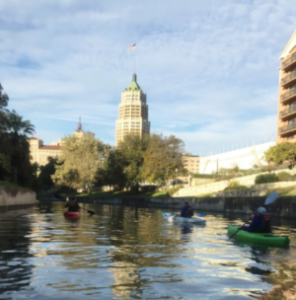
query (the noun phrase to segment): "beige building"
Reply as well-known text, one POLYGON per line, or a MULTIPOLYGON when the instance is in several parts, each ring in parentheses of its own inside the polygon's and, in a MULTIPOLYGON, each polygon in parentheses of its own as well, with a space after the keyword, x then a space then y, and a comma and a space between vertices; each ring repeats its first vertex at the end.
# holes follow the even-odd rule
POLYGON ((277 134, 277 143, 288 142, 286 141, 296 142, 296 29, 285 48, 280 57, 281 61, 280 74, 279 98, 278 105, 278 111, 277 134))
POLYGON ((184 168, 188 170, 189 173, 199 173, 200 163, 200 156, 196 156, 189 154, 191 153, 187 153, 182 155, 184 156, 182 157, 184 168))
POLYGON ((148 106, 146 103, 146 96, 138 84, 136 74, 133 74, 132 82, 125 90, 121 95, 121 102, 119 105, 119 117, 116 121, 116 147, 122 141, 123 141, 125 136, 129 134, 138 134, 142 136, 150 133, 150 123, 148 120, 148 106))
MULTIPOLYGON (((44 145, 42 140, 38 138, 32 136, 29 140, 31 157, 31 163, 36 163, 40 166, 46 165, 48 162, 48 157, 52 157, 54 158, 60 155, 61 151, 62 143, 62 139, 58 142, 53 142, 49 145, 44 145)), ((84 132, 82 129, 81 121, 79 121, 77 129, 74 131, 73 135, 79 137, 77 138, 81 138, 84 134, 84 132)))
POLYGON ((40 166, 46 165, 48 162, 48 157, 56 157, 60 155, 61 147, 60 143, 51 143, 51 145, 44 145, 42 140, 38 138, 32 136, 29 140, 30 145, 31 159, 31 163, 36 163, 40 166))

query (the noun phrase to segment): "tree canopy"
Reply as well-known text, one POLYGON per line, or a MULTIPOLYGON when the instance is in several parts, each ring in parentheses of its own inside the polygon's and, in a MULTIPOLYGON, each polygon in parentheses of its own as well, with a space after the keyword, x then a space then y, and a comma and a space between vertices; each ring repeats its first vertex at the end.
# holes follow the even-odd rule
POLYGON ((121 189, 122 188, 126 185, 127 181, 126 177, 124 173, 124 165, 123 161, 118 157, 120 157, 119 153, 115 148, 110 146, 106 146, 105 152, 106 152, 105 158, 103 164, 104 165, 97 170, 96 179, 96 185, 98 186, 102 186, 106 185, 111 186, 116 186, 121 189))
POLYGON ((265 160, 269 163, 273 162, 277 165, 287 162, 289 163, 289 167, 290 169, 294 168, 294 167, 296 163, 296 143, 284 142, 286 143, 281 143, 269 148, 265 153, 265 160))
POLYGON ((7 94, 3 92, 3 88, 0 83, 0 180, 12 181, 15 183, 28 187, 33 187, 35 181, 38 166, 30 163, 30 151, 28 139, 28 136, 34 132, 34 127, 29 120, 25 120, 13 110, 11 113, 7 108, 9 98, 7 94))
POLYGON ((183 166, 182 157, 182 153, 184 153, 184 142, 174 136, 165 137, 162 135, 157 135, 155 134, 150 137, 149 146, 148 146, 144 156, 145 168, 144 173, 146 177, 148 182, 166 181, 168 183, 169 179, 175 176, 177 169, 179 174, 185 171, 183 166))
POLYGON ((139 183, 145 180, 144 173, 143 174, 144 168, 144 154, 148 146, 149 142, 149 136, 145 135, 142 137, 138 135, 131 135, 126 136, 124 140, 120 143, 117 149, 118 151, 118 158, 123 167, 123 171, 128 183, 134 187, 136 192, 138 192, 139 183))
POLYGON ((104 144, 98 139, 94 138, 93 134, 87 133, 80 138, 76 136, 67 136, 62 139, 62 145, 61 154, 58 159, 58 163, 55 174, 52 177, 54 183, 60 186, 65 186, 76 189, 81 188, 86 189, 90 194, 94 181, 95 183, 95 176, 98 168, 102 166, 104 159, 104 144))

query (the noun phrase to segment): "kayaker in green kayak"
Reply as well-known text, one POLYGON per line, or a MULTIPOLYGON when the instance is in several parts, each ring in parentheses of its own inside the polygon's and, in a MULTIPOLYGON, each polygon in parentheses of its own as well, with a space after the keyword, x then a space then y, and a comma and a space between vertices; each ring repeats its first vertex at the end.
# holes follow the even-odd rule
POLYGON ((252 220, 252 223, 248 226, 241 226, 241 229, 245 231, 257 233, 271 233, 270 218, 270 217, 266 215, 266 209, 263 207, 259 207, 257 210, 256 214, 253 216, 251 216, 252 220))
POLYGON ((76 198, 72 198, 68 200, 65 206, 66 207, 68 207, 68 212, 79 212, 81 208, 80 207, 78 203, 76 198))

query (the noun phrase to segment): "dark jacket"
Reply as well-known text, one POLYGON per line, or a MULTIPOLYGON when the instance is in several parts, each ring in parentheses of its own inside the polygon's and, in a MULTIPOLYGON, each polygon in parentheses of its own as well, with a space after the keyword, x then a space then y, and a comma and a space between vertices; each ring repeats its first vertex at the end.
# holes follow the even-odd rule
POLYGON ((185 217, 189 218, 192 217, 193 213, 193 210, 191 206, 187 205, 185 206, 184 206, 181 212, 181 216, 180 214, 181 217, 185 217))
POLYGON ((253 219, 251 224, 248 226, 242 226, 242 229, 245 231, 257 233, 271 233, 270 218, 269 216, 259 215, 255 215, 253 219))
POLYGON ((80 211, 80 207, 78 203, 75 201, 76 202, 72 201, 70 201, 66 203, 65 207, 68 207, 68 211, 71 212, 78 212, 80 211))

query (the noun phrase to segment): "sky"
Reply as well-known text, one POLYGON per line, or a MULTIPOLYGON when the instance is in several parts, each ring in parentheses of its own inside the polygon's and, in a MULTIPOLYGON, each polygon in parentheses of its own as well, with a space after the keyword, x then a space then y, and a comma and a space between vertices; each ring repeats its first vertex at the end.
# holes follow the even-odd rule
POLYGON ((81 116, 83 130, 92 132, 105 143, 115 146, 115 129, 121 94, 132 80, 132 74, 136 71, 139 85, 146 94, 152 133, 177 136, 186 143, 186 151, 196 155, 208 155, 274 140, 276 136, 276 129, 280 55, 296 28, 296 6, 293 0, 144 0, 138 1, 100 0, 0 0, 0 82, 10 99, 8 108, 12 109, 36 126, 35 136, 42 139, 46 145, 58 141, 65 135, 73 133, 81 116), (131 51, 127 49, 136 42, 136 50, 131 51), (134 70, 134 57, 136 53, 136 70, 134 70))

